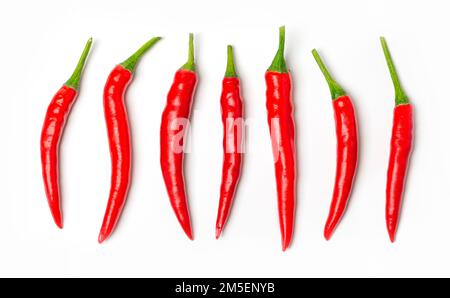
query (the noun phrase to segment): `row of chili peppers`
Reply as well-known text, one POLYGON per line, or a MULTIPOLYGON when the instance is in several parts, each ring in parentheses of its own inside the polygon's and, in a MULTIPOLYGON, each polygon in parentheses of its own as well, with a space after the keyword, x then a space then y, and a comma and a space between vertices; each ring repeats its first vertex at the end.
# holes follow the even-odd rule
MULTIPOLYGON (((279 48, 265 75, 266 87, 266 105, 273 150, 278 200, 278 208, 283 251, 289 247, 293 235, 296 199, 296 184, 297 176, 294 110, 291 75, 284 58, 285 27, 279 29, 279 48)), ((132 159, 130 133, 125 102, 126 90, 131 81, 139 59, 162 38, 154 37, 128 59, 114 68, 107 79, 103 96, 104 110, 112 164, 111 185, 107 206, 98 241, 102 243, 112 234, 125 204, 130 184, 132 159)), ((197 80, 194 56, 193 34, 190 34, 188 60, 177 72, 167 97, 167 102, 162 115, 160 133, 160 163, 170 202, 177 218, 187 236, 193 239, 183 171, 183 147, 197 80)), ((353 102, 342 87, 333 79, 316 50, 313 50, 313 55, 327 81, 331 94, 336 126, 337 146, 337 163, 334 189, 328 218, 325 225, 324 236, 329 240, 344 214, 350 197, 358 162, 358 127, 353 102)), ((244 113, 239 80, 234 62, 232 46, 228 46, 226 73, 222 83, 221 108, 223 127, 223 149, 224 153, 219 205, 216 226, 216 237, 219 238, 228 218, 239 181, 243 157, 243 127, 244 113)), ((413 138, 413 114, 412 107, 401 85, 385 40, 381 37, 381 42, 395 90, 395 104, 390 156, 388 168, 386 195, 386 222, 390 240, 394 241, 398 223, 403 193, 413 138)), ((58 157, 60 141, 67 118, 79 90, 81 77, 92 43, 90 38, 73 74, 53 98, 46 113, 41 138, 41 161, 46 195, 56 225, 62 229, 63 223, 60 202, 58 157)))

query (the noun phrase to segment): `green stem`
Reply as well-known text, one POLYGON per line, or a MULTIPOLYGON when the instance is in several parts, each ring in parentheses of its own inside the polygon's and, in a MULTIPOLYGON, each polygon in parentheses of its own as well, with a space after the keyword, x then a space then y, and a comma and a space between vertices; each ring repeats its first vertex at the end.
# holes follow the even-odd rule
POLYGON ((134 72, 136 66, 141 57, 161 39, 161 37, 154 37, 146 43, 140 48, 131 56, 126 60, 122 63, 120 65, 131 72, 134 72))
POLYGON ((87 42, 77 65, 72 75, 69 79, 65 84, 67 86, 74 89, 74 90, 78 90, 79 88, 82 73, 89 53, 93 42, 92 38, 90 38, 87 42))
POLYGON ((394 85, 395 91, 395 102, 396 106, 403 104, 408 104, 409 102, 408 98, 404 90, 401 85, 399 78, 390 53, 388 46, 384 37, 380 38, 383 50, 385 57, 389 70, 394 85))
POLYGON ((269 67, 268 71, 284 73, 287 73, 288 71, 286 64, 285 58, 284 57, 285 37, 285 26, 283 26, 279 28, 279 47, 277 52, 270 67, 269 67))
POLYGON ((334 100, 342 96, 346 95, 346 94, 343 88, 333 79, 321 58, 316 49, 315 48, 312 52, 312 53, 316 61, 326 80, 329 86, 329 87, 333 101, 334 100))
POLYGON ((193 33, 190 33, 189 36, 189 46, 188 59, 186 63, 181 67, 181 69, 195 72, 195 68, 194 51, 194 37, 193 33))
POLYGON ((237 74, 235 68, 233 53, 233 47, 230 45, 228 45, 227 48, 227 64, 225 76, 227 78, 233 78, 237 77, 237 74))

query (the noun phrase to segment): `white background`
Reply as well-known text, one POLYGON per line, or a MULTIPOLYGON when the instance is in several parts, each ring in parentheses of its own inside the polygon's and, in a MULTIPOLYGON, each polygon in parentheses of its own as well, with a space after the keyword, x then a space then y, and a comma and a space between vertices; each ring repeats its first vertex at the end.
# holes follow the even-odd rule
POLYGON ((4 1, 0 4, 1 70, 0 128, 2 137, 0 152, 0 276, 146 276, 150 277, 193 276, 261 277, 342 276, 450 276, 450 196, 449 87, 450 51, 448 1, 324 1, 205 1, 42 1, 4 1), (299 171, 297 222, 293 246, 282 254, 276 206, 276 194, 270 142, 266 120, 264 73, 274 56, 278 41, 278 26, 287 25, 286 59, 293 75, 298 135, 299 171), (185 238, 169 204, 159 167, 159 133, 160 117, 175 70, 186 60, 188 32, 196 32, 196 54, 200 79, 195 100, 192 128, 192 152, 186 156, 186 172, 195 237, 194 243, 185 238), (102 103, 102 91, 108 72, 154 35, 165 36, 142 60, 127 96, 134 148, 133 182, 124 214, 113 237, 102 245, 96 243, 109 191, 110 161, 102 103), (248 120, 247 151, 242 179, 229 223, 219 242, 214 237, 222 154, 222 128, 219 99, 228 43, 234 44, 248 120), (335 77, 352 96, 356 106, 361 138, 360 162, 353 194, 347 214, 330 242, 324 240, 322 233, 331 198, 336 159, 333 112, 328 88, 311 54, 313 47, 318 48, 335 77), (379 41, 380 34, 386 36, 403 84, 415 106, 416 136, 400 228, 395 245, 389 243, 384 220, 385 189, 394 93, 379 41), (54 225, 46 201, 41 175, 39 148, 40 130, 47 107, 53 95, 71 74, 86 40, 91 35, 95 43, 84 74, 80 95, 72 111, 61 148, 61 176, 65 230, 59 231, 54 225))

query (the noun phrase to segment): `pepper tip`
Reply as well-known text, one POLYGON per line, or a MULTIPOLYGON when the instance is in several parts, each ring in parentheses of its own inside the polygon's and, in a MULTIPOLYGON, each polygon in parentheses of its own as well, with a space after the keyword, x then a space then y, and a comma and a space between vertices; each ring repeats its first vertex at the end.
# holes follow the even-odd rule
POLYGON ((193 241, 194 239, 192 231, 192 230, 189 226, 189 228, 185 230, 185 233, 190 240, 193 241))
POLYGON ((395 243, 395 233, 390 231, 389 234, 389 236, 391 243, 395 243))
POLYGON ((63 229, 63 222, 61 213, 59 212, 60 213, 52 214, 53 216, 54 221, 56 225, 59 229, 63 229))
POLYGON ((333 229, 329 228, 325 228, 324 235, 324 239, 325 237, 326 241, 329 241, 331 238, 333 233, 333 229))
POLYGON ((56 224, 58 228, 62 230, 63 228, 63 223, 61 222, 57 222, 56 224))
POLYGON ((221 227, 217 227, 216 230, 216 239, 219 239, 221 235, 222 231, 222 228, 221 227))
POLYGON ((105 233, 100 233, 99 237, 98 238, 98 243, 101 244, 107 239, 107 235, 103 234, 105 233))
POLYGON ((282 251, 284 252, 289 248, 290 244, 290 240, 284 239, 282 242, 282 251))

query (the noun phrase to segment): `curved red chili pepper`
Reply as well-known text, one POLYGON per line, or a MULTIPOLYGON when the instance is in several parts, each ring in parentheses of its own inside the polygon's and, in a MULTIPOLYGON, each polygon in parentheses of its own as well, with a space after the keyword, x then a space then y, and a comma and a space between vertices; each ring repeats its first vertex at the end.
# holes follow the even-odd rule
POLYGON ((127 198, 130 183, 131 163, 131 147, 130 132, 127 113, 125 103, 125 95, 127 88, 133 77, 134 70, 137 63, 144 53, 148 51, 153 45, 161 39, 160 37, 155 37, 142 46, 137 52, 124 62, 114 68, 110 74, 105 85, 103 99, 105 119, 107 127, 109 145, 110 149, 112 169, 111 178, 111 187, 107 206, 104 218, 98 240, 100 244, 111 235, 119 219, 127 198))
POLYGON ((296 162, 295 123, 293 115, 292 84, 291 77, 285 63, 284 56, 285 27, 281 27, 279 49, 271 65, 265 75, 267 90, 266 89, 268 119, 272 140, 272 145, 274 157, 278 199, 278 208, 280 225, 282 240, 282 248, 284 252, 290 245, 293 233, 294 225, 296 193, 296 177, 297 173, 296 162))
POLYGON ((180 224, 188 237, 193 241, 193 236, 185 187, 183 164, 184 154, 184 140, 188 129, 190 113, 197 81, 197 76, 195 72, 193 38, 193 34, 189 35, 189 49, 188 62, 185 64, 176 72, 174 80, 167 97, 167 102, 162 115, 160 134, 160 160, 162 172, 171 205, 180 224))
POLYGON ((343 89, 331 76, 316 50, 313 50, 313 54, 318 64, 328 83, 333 101, 333 105, 336 128, 337 144, 337 161, 335 181, 333 195, 328 218, 325 226, 324 233, 325 238, 329 240, 344 214, 349 200, 353 184, 357 166, 358 152, 358 133, 357 124, 354 107, 352 102, 343 89))
POLYGON ((66 122, 72 106, 77 96, 82 72, 88 56, 92 43, 92 38, 87 42, 77 66, 71 77, 55 95, 48 107, 43 126, 41 136, 40 143, 42 170, 46 195, 49 206, 54 220, 57 226, 62 229, 63 225, 62 214, 60 204, 59 169, 59 146, 66 122))
POLYGON ((387 176, 386 201, 386 222, 388 232, 391 242, 394 242, 399 220, 403 196, 410 156, 412 151, 413 141, 413 108, 408 98, 401 85, 386 42, 382 36, 381 42, 395 90, 395 104, 391 143, 390 155, 387 176))
POLYGON ((219 238, 222 231, 228 219, 240 177, 243 154, 242 148, 244 135, 243 132, 243 105, 240 90, 240 82, 235 70, 233 58, 232 46, 228 46, 228 58, 226 74, 222 84, 221 105, 222 120, 224 129, 223 144, 224 155, 223 162, 219 207, 216 224, 216 238, 219 238))

